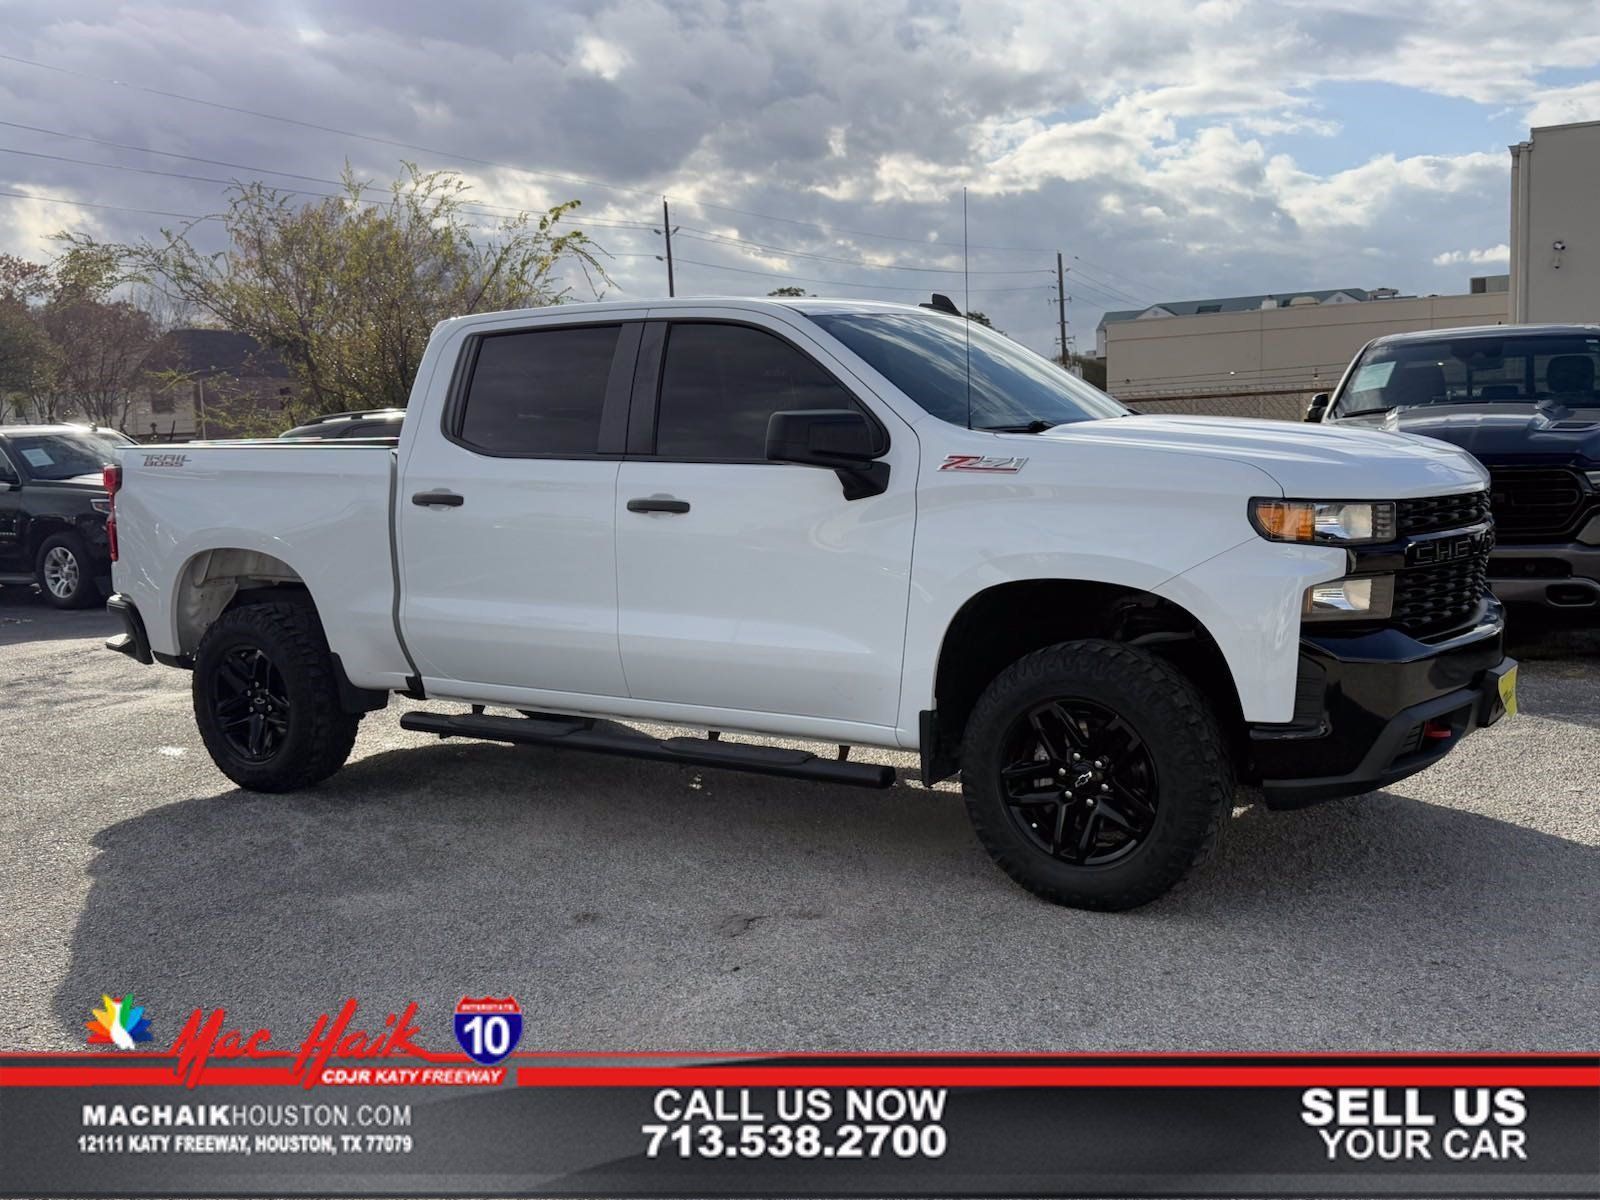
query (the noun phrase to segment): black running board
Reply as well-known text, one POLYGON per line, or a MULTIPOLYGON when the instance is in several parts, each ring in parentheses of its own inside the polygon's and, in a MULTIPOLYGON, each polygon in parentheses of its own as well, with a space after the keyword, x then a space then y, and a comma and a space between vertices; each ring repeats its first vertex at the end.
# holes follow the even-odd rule
POLYGON ((478 715, 451 715, 414 711, 402 715, 401 728, 449 737, 462 737, 517 744, 539 745, 848 785, 884 789, 896 782, 894 767, 820 758, 811 752, 685 737, 659 739, 643 734, 594 728, 580 718, 541 717, 537 718, 478 715))

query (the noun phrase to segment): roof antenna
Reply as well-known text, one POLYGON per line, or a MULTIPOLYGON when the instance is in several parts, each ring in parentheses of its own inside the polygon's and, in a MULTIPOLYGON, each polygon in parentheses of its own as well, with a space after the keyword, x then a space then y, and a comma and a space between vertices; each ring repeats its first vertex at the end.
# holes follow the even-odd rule
POLYGON ((965 341, 966 393, 966 426, 969 432, 972 428, 972 400, 970 343, 971 327, 970 289, 968 265, 968 254, 967 187, 963 185, 963 313, 965 341))

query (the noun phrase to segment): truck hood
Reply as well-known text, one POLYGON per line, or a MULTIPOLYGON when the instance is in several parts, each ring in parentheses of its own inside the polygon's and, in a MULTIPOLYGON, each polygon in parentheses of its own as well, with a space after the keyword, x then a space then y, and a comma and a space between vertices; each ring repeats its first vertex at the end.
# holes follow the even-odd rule
POLYGON ((1487 473, 1469 454, 1433 439, 1342 425, 1312 425, 1278 421, 1191 416, 1139 415, 1058 426, 1026 440, 1038 443, 1086 443, 1215 457, 1253 466, 1277 482, 1287 496, 1311 499, 1395 499, 1471 490, 1486 485, 1487 473))
POLYGON ((1523 404, 1481 404, 1438 406, 1401 410, 1396 414, 1376 414, 1369 418, 1356 418, 1348 422, 1443 440, 1466 450, 1481 460, 1499 462, 1557 461, 1578 466, 1600 465, 1600 412, 1594 409, 1542 410, 1523 404))

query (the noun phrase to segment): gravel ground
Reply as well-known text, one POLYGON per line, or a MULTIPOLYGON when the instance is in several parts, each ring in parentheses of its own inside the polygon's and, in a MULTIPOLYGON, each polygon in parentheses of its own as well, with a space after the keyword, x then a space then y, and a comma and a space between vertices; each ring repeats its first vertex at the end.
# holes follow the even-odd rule
POLYGON ((73 1049, 100 993, 134 992, 164 1045, 194 1006, 225 1006, 240 1022, 297 1036, 317 1013, 353 996, 370 1012, 419 1001, 427 1042, 450 1047, 449 1013, 462 993, 515 995, 525 1009, 524 1049, 1596 1049, 1600 1029, 1600 632, 1538 630, 1519 639, 1523 715, 1474 736, 1444 764, 1381 793, 1289 814, 1239 810, 1216 859, 1177 892, 1134 914, 1100 915, 1052 908, 1012 886, 974 843, 956 793, 907 785, 871 792, 528 748, 442 742, 398 728, 402 703, 366 718, 351 764, 315 792, 278 797, 238 792, 210 765, 193 726, 185 673, 141 666, 98 648, 113 628, 104 613, 57 613, 15 588, 0 593, 0 834, 6 847, 0 941, 0 1048, 73 1049))

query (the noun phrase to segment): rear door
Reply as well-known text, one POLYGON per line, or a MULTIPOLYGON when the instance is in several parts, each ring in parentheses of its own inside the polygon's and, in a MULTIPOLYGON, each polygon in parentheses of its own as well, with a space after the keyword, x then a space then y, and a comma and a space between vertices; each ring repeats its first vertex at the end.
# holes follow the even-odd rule
POLYGON ((626 696, 617 645, 614 499, 625 426, 626 402, 641 325, 626 313, 607 313, 606 319, 577 324, 550 318, 472 333, 464 341, 440 427, 417 430, 400 470, 397 524, 401 578, 401 622, 408 649, 430 690, 448 692, 452 683, 475 684, 475 694, 490 694, 494 688, 606 696, 626 696))
POLYGON ((916 442, 913 434, 800 327, 749 313, 734 321, 686 316, 669 322, 652 321, 641 355, 627 459, 619 475, 616 509, 621 653, 632 697, 695 708, 771 713, 892 728, 896 724, 915 512, 916 442), (861 408, 879 424, 891 473, 886 493, 847 502, 837 475, 827 469, 769 462, 764 457, 767 420, 775 410, 861 408))

